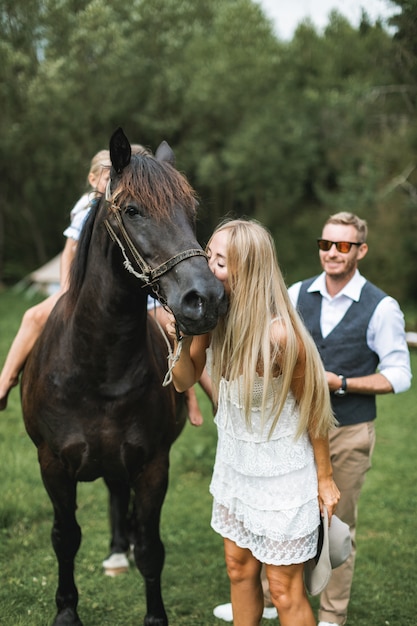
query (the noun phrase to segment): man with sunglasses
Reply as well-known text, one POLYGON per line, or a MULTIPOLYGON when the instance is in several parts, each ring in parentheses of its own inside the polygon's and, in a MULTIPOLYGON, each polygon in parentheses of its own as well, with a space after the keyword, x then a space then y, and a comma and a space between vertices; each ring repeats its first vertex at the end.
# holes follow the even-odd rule
POLYGON ((355 539, 358 501, 366 473, 370 466, 375 440, 376 394, 405 392, 411 385, 410 358, 405 336, 404 317, 397 302, 364 278, 358 270, 358 263, 368 252, 366 222, 352 213, 342 212, 329 217, 318 240, 319 254, 323 272, 318 276, 292 285, 289 290, 290 297, 299 311, 319 350, 325 367, 334 410, 339 426, 330 436, 330 449, 335 481, 342 495, 337 508, 337 515, 350 526, 353 545, 352 554, 345 563, 333 571, 330 582, 320 597, 319 626, 345 625, 353 575, 356 550, 355 539))

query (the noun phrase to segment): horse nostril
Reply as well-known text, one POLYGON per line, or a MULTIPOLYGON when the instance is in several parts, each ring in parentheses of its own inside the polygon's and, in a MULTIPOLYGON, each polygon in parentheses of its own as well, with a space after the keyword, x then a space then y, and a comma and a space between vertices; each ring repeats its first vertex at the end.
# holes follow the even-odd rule
POLYGON ((206 299, 196 292, 190 292, 184 296, 183 301, 183 312, 185 313, 186 317, 192 320, 198 320, 202 318, 205 314, 206 310, 206 299))

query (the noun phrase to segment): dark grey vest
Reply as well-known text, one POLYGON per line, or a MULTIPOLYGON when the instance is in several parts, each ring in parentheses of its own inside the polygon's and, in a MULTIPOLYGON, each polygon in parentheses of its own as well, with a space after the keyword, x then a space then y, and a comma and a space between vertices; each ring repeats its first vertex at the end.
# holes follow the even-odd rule
MULTIPOLYGON (((379 302, 387 295, 371 283, 366 282, 362 289, 359 301, 353 302, 342 319, 325 339, 321 334, 320 321, 322 297, 319 292, 308 293, 307 290, 317 277, 302 282, 297 304, 297 308, 319 351, 326 370, 334 372, 347 378, 365 376, 375 372, 379 361, 377 354, 370 350, 367 344, 366 335, 370 320, 379 302)), ((341 397, 331 394, 331 399, 333 410, 340 425, 350 425, 373 420, 376 416, 376 403, 374 395, 369 395, 349 393, 348 388, 348 395, 341 397)))

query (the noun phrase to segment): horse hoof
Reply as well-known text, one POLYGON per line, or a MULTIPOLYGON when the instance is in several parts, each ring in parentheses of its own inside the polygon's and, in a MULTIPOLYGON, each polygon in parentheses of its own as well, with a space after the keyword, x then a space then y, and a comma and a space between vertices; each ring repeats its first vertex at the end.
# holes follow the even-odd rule
POLYGON ((158 617, 154 616, 146 615, 144 622, 144 626, 168 626, 168 620, 166 615, 162 617, 158 617))
POLYGON ((83 625, 75 609, 67 607, 58 613, 52 626, 83 626, 83 625))
POLYGON ((125 553, 113 553, 108 559, 104 560, 102 564, 104 569, 104 573, 108 576, 115 577, 121 574, 128 572, 129 568, 129 562, 127 557, 125 553))

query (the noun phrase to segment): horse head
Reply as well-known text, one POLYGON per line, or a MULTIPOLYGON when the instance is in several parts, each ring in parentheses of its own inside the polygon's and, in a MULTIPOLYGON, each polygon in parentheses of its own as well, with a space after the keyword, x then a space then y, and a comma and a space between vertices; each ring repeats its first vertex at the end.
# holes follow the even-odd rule
POLYGON ((112 165, 106 196, 109 212, 105 223, 111 236, 120 249, 125 268, 140 281, 141 286, 147 286, 164 306, 168 307, 174 315, 181 332, 192 335, 208 332, 216 326, 219 317, 226 312, 226 300, 222 284, 215 278, 208 266, 206 255, 197 241, 195 233, 196 203, 195 194, 185 177, 174 168, 174 153, 165 141, 160 145, 154 156, 146 150, 134 151, 122 129, 118 128, 110 138, 110 154, 112 165))

